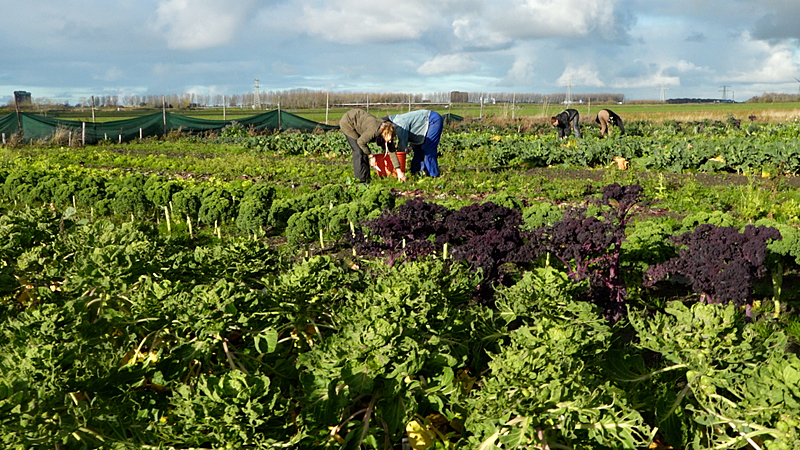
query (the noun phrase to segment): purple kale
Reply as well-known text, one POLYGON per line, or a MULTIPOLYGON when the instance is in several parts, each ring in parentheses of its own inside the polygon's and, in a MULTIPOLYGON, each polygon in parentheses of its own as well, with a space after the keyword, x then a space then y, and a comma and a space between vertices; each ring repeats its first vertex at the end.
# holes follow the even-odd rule
POLYGON ((547 254, 552 255, 563 264, 568 276, 575 281, 589 280, 590 289, 585 299, 596 304, 603 310, 606 317, 614 323, 626 313, 625 301, 627 293, 620 271, 621 248, 626 236, 626 228, 636 209, 646 204, 643 200, 643 189, 638 185, 622 186, 615 183, 604 188, 602 198, 594 202, 603 208, 600 217, 586 216, 586 208, 573 208, 565 212, 563 219, 550 226, 540 227, 531 233, 528 244, 534 255, 541 256, 547 254))
POLYGON ((780 232, 775 228, 771 227, 747 225, 742 233, 733 227, 721 227, 710 224, 700 224, 694 231, 672 238, 672 242, 681 247, 678 256, 658 265, 649 267, 645 275, 645 286, 651 286, 676 274, 684 276, 690 280, 693 291, 701 295, 701 300, 710 303, 733 303, 737 305, 746 305, 749 317, 754 282, 765 275, 767 270, 764 264, 767 254, 768 241, 782 239, 780 232))
POLYGON ((436 237, 436 245, 443 246, 445 242, 450 246, 453 259, 467 262, 483 271, 483 281, 477 288, 476 297, 484 303, 490 302, 495 284, 508 285, 510 281, 508 275, 501 270, 503 264, 520 260, 517 254, 525 245, 520 229, 522 218, 519 211, 489 202, 485 203, 469 205, 451 213, 445 221, 446 233, 436 237))
POLYGON ((359 254, 387 258, 390 264, 395 264, 401 256, 408 260, 413 260, 442 251, 447 244, 452 260, 468 262, 473 268, 482 270, 484 280, 476 287, 475 298, 483 303, 491 302, 494 284, 508 284, 508 279, 501 269, 504 263, 520 261, 518 254, 525 244, 519 229, 522 221, 520 212, 491 202, 470 205, 452 212, 445 207, 414 198, 394 210, 385 211, 380 218, 363 223, 370 232, 366 236, 357 232, 353 243, 359 254))
POLYGON ((437 250, 429 237, 445 233, 444 221, 451 212, 447 208, 436 204, 426 202, 421 199, 410 199, 395 209, 384 211, 378 219, 366 221, 364 225, 370 230, 370 236, 365 236, 359 231, 353 241, 354 246, 361 255, 388 257, 391 266, 400 255, 413 260, 433 253, 437 250))
POLYGON ((481 236, 491 231, 498 231, 510 229, 518 229, 522 222, 521 215, 519 211, 506 207, 491 202, 478 203, 466 206, 450 214, 445 221, 446 233, 437 237, 437 244, 446 242, 452 245, 463 245, 476 236, 481 236))

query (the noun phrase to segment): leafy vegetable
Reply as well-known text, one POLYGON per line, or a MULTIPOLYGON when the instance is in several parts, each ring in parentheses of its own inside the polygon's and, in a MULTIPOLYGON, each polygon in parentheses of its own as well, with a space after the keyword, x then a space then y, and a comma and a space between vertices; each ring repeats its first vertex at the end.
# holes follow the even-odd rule
POLYGON ((781 235, 776 228, 747 225, 741 233, 735 227, 720 227, 710 224, 701 224, 693 231, 671 239, 675 244, 685 247, 679 250, 679 255, 665 262, 649 268, 646 274, 645 286, 651 286, 673 274, 679 274, 689 278, 693 290, 701 295, 701 302, 714 303, 731 303, 741 306, 746 306, 749 314, 752 303, 753 282, 765 274, 767 269, 764 265, 767 255, 767 245, 770 240, 781 240, 781 235))

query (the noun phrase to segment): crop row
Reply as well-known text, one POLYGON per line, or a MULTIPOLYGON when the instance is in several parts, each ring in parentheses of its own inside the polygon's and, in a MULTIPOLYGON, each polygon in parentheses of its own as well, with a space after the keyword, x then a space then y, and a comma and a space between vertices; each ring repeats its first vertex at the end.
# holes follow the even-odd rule
POLYGON ((159 175, 145 176, 136 172, 116 177, 100 171, 83 170, 63 171, 26 169, 0 171, 0 189, 6 202, 30 205, 49 204, 62 209, 70 206, 84 212, 83 216, 129 217, 139 220, 176 220, 195 227, 232 228, 234 232, 247 235, 285 234, 291 244, 302 244, 322 239, 337 240, 356 223, 372 214, 394 206, 395 199, 387 189, 354 186, 349 189, 341 185, 329 184, 309 193, 279 198, 274 187, 267 183, 241 182, 208 182, 173 179, 159 175))
MULTIPOLYGON (((728 172, 750 174, 772 173, 789 174, 800 174, 800 126, 790 125, 752 126, 732 129, 727 126, 715 131, 713 126, 692 125, 687 128, 700 131, 687 132, 676 125, 667 124, 657 128, 641 126, 628 127, 629 134, 621 138, 600 140, 587 133, 587 138, 580 140, 558 141, 552 132, 518 133, 508 129, 498 129, 496 133, 469 131, 443 134, 440 146, 440 153, 461 156, 474 157, 478 152, 486 154, 476 164, 486 161, 487 165, 494 168, 514 166, 539 167, 562 165, 577 167, 600 167, 609 165, 617 158, 625 158, 632 167, 640 170, 674 172, 728 172)), ((295 133, 285 133, 238 140, 249 151, 296 155, 340 155, 347 148, 340 133, 317 134, 295 133)))

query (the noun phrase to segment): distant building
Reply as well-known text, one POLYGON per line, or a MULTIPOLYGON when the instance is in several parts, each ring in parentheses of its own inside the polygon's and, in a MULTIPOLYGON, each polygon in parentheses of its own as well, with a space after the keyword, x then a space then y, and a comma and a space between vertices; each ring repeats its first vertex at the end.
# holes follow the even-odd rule
POLYGON ((30 105, 32 102, 32 97, 30 92, 24 91, 14 91, 14 95, 15 103, 19 105, 30 105))
POLYGON ((468 103, 468 94, 467 92, 455 91, 451 91, 450 96, 450 103, 468 103))

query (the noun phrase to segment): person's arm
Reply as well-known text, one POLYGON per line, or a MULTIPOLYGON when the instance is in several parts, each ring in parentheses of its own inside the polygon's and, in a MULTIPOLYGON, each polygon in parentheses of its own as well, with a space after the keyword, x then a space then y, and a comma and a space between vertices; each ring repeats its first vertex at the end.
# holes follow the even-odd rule
POLYGON ((395 151, 390 150, 388 153, 396 174, 398 178, 402 181, 406 181, 406 177, 404 171, 401 166, 399 159, 395 151))

